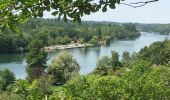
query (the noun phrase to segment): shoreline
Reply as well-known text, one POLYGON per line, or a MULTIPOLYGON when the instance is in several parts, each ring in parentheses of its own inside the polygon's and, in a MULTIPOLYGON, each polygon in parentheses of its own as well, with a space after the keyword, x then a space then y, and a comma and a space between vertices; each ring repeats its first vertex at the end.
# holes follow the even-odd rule
POLYGON ((75 48, 79 48, 90 47, 95 46, 93 44, 85 43, 84 44, 78 43, 69 43, 71 44, 62 45, 58 45, 48 46, 44 47, 44 50, 47 51, 59 50, 70 49, 75 48))

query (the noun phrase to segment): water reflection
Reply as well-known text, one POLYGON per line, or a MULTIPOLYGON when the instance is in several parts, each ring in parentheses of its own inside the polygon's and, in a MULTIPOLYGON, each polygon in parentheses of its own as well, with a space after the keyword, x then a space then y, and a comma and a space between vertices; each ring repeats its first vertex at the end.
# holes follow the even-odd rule
POLYGON ((24 59, 26 54, 22 53, 23 54, 0 54, 0 63, 13 63, 22 64, 23 63, 23 59, 24 59))
MULTIPOLYGON (((159 35, 146 33, 142 33, 140 37, 138 39, 134 40, 128 40, 122 41, 124 40, 118 41, 113 41, 112 43, 98 47, 79 48, 69 49, 65 50, 68 52, 77 60, 81 67, 80 73, 82 74, 86 74, 91 72, 95 67, 97 60, 103 56, 111 56, 111 51, 113 51, 113 50, 118 52, 120 56, 120 60, 121 58, 121 56, 124 51, 129 51, 130 53, 137 52, 142 48, 145 46, 149 46, 152 43, 156 41, 162 41, 166 39, 166 38, 170 39, 170 36, 166 35, 159 35)), ((5 55, 0 55, 0 69, 2 69, 7 68, 11 70, 16 74, 17 78, 24 78, 26 74, 25 73, 25 68, 26 64, 25 59, 25 54, 3 54, 5 55)), ((62 50, 54 50, 56 51, 49 52, 48 55, 48 59, 47 64, 50 64, 53 58, 54 59, 62 50)))

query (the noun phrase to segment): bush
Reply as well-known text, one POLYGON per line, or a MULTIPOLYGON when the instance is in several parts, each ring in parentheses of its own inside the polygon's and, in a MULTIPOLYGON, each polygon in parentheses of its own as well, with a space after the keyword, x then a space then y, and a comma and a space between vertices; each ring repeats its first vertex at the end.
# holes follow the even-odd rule
POLYGON ((119 89, 121 85, 120 79, 118 77, 112 76, 88 76, 86 77, 82 77, 76 78, 72 80, 71 80, 64 86, 66 93, 66 98, 69 98, 75 100, 79 99, 79 100, 83 99, 81 100, 116 100, 120 99, 121 95, 121 90, 119 89))
POLYGON ((53 77, 55 81, 55 83, 53 84, 59 85, 63 84, 68 80, 75 75, 77 75, 80 69, 80 67, 76 60, 77 59, 74 59, 71 55, 66 52, 61 52, 56 59, 53 60, 51 65, 49 66, 47 70, 48 70, 48 74, 53 76, 53 77))
POLYGON ((15 82, 15 77, 14 73, 7 69, 3 70, 1 70, 0 73, 0 90, 3 91, 7 90, 7 87, 15 82))
POLYGON ((25 100, 25 99, 14 93, 6 92, 0 92, 0 100, 25 100))

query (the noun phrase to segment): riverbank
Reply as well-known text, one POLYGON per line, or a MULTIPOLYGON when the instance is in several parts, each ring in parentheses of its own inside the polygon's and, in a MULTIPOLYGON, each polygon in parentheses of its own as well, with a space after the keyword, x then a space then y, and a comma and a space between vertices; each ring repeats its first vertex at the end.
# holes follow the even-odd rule
MULTIPOLYGON (((98 59, 104 56, 109 56, 111 55, 111 51, 113 51, 113 50, 119 53, 120 57, 121 56, 123 51, 127 51, 131 53, 136 52, 137 52, 142 48, 146 46, 148 46, 152 43, 158 41, 162 41, 166 39, 166 38, 170 39, 170 36, 168 35, 159 35, 146 33, 142 33, 142 35, 138 38, 134 40, 118 41, 116 41, 110 42, 110 45, 99 47, 90 47, 86 49, 76 48, 78 49, 70 49, 66 51, 68 52, 73 55, 73 56, 79 63, 81 67, 80 72, 81 75, 85 75, 92 72, 90 71, 94 70, 94 68, 98 59)), ((19 78, 23 79, 26 77, 25 68, 27 64, 26 61, 26 54, 21 53, 17 53, 15 54, 0 54, 0 69, 4 69, 5 68, 9 69, 14 72, 18 80, 19 78)), ((55 50, 52 52, 48 52, 48 58, 47 65, 50 65, 52 60, 63 50, 55 50)))
POLYGON ((66 49, 77 48, 81 48, 95 46, 93 44, 85 43, 86 44, 76 43, 69 43, 71 44, 63 45, 56 45, 44 47, 45 51, 50 51, 59 49, 58 50, 66 49))

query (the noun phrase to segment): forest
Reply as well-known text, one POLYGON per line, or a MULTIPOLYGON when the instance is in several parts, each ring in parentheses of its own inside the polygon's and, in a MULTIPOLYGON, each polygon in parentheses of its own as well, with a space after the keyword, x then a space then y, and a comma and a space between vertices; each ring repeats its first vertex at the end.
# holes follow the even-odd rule
POLYGON ((26 23, 21 23, 19 24, 20 30, 20 32, 16 34, 16 33, 8 29, 2 32, 1 30, 0 35, 0 53, 15 53, 28 52, 28 45, 32 39, 37 38, 43 41, 44 48, 46 46, 56 45, 60 45, 79 42, 80 43, 87 43, 91 44, 95 46, 100 44, 103 43, 109 43, 110 41, 119 40, 126 40, 135 39, 139 37, 141 31, 146 32, 152 32, 166 35, 170 33, 170 25, 168 24, 147 24, 127 23, 106 22, 85 21, 81 23, 74 23, 70 21, 68 22, 58 21, 58 19, 53 19, 33 18, 35 19, 31 19, 26 23))
POLYGON ((170 34, 170 24, 144 24, 136 23, 137 27, 137 29, 145 32, 151 32, 159 34, 168 35, 170 34))
POLYGON ((27 23, 23 23, 19 24, 20 30, 21 32, 16 34, 12 31, 10 30, 6 30, 2 32, 0 32, 0 53, 13 53, 24 52, 28 51, 28 45, 32 39, 37 38, 43 41, 43 45, 45 46, 58 45, 72 43, 72 42, 89 43, 95 45, 102 43, 100 42, 108 43, 109 41, 113 41, 119 39, 134 39, 140 36, 140 34, 135 25, 130 23, 125 24, 106 22, 86 22, 78 23, 68 22, 58 21, 58 19, 42 19, 38 18, 36 19, 30 19, 27 23))

